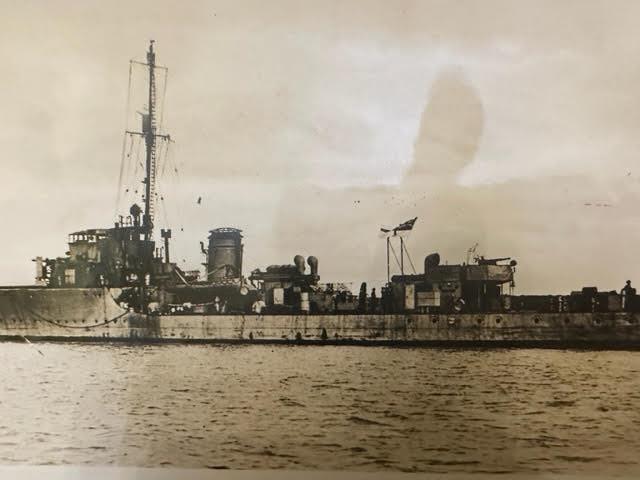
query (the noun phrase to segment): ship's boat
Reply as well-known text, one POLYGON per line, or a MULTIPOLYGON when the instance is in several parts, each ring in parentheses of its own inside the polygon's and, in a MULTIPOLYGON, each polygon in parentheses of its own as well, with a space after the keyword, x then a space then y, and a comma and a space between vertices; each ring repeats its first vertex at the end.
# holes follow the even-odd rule
POLYGON ((566 295, 513 295, 513 288, 517 262, 507 257, 488 259, 480 256, 459 265, 441 264, 439 254, 426 255, 422 273, 405 274, 403 235, 412 230, 418 217, 381 231, 387 236, 387 283, 378 296, 363 283, 357 295, 343 284, 320 284, 318 258, 295 255, 291 264, 267 266, 243 276, 243 230, 229 227, 210 229, 207 244, 201 242, 204 272, 182 270, 170 257, 171 229, 160 229, 160 245, 154 240, 154 208, 158 150, 160 143, 173 140, 158 128, 156 108, 156 70, 166 68, 157 65, 152 41, 143 64, 148 74, 148 106, 139 131, 125 131, 125 135, 145 140, 143 208, 136 203, 109 228, 93 228, 70 233, 66 255, 54 259, 35 257, 36 277, 34 286, 0 287, 0 338, 15 340, 114 340, 208 342, 271 342, 451 345, 575 346, 640 347, 639 302, 630 282, 619 292, 601 292, 589 286, 566 295), (400 275, 390 276, 389 249, 393 240, 400 240, 400 275))

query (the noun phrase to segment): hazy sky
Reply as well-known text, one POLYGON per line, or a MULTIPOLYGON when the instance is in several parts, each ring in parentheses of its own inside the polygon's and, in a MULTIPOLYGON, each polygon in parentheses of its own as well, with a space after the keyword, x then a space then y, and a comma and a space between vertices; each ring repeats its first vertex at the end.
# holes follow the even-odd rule
MULTIPOLYGON (((565 292, 588 285, 619 289, 627 278, 640 282, 637 254, 640 189, 640 36, 637 32, 640 3, 624 1, 456 1, 191 2, 3 1, 0 22, 0 133, 3 187, 0 196, 5 232, 0 241, 0 283, 31 283, 34 255, 57 256, 65 252, 66 233, 83 228, 109 226, 114 220, 130 58, 142 60, 150 38, 156 39, 158 62, 169 67, 164 125, 176 140, 171 153, 180 175, 166 175, 159 187, 168 207, 157 215, 159 228, 167 219, 174 229, 174 257, 184 269, 202 262, 198 244, 214 226, 235 226, 245 230, 245 272, 274 263, 289 263, 296 253, 318 255, 322 280, 383 282, 386 273, 384 243, 377 235, 380 224, 395 224, 418 215, 415 231, 407 240, 416 269, 421 272, 424 255, 438 250, 451 264, 465 259, 467 248, 479 241, 479 251, 489 256, 513 256, 518 259, 517 292, 565 292)), ((144 108, 143 94, 131 96, 131 111, 144 108)), ((137 69, 133 88, 146 80, 137 69)), ((127 126, 137 127, 133 113, 127 126)))

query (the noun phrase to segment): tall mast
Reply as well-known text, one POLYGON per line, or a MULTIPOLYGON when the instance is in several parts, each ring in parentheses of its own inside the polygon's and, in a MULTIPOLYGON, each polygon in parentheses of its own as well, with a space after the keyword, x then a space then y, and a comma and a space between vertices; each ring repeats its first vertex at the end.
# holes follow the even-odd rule
POLYGON ((154 44, 154 40, 151 40, 147 54, 147 64, 149 71, 148 100, 148 114, 144 117, 143 126, 143 133, 145 138, 146 154, 146 176, 144 181, 145 185, 145 206, 143 220, 143 225, 145 228, 145 240, 149 240, 152 238, 153 228, 155 185, 156 167, 156 120, 155 116, 156 104, 155 59, 154 44))
MULTIPOLYGON (((148 68, 149 81, 148 88, 148 112, 142 114, 142 132, 125 130, 126 135, 136 135, 145 139, 146 155, 144 185, 145 183, 144 208, 142 226, 145 241, 150 242, 153 238, 154 207, 157 160, 156 144, 158 138, 168 142, 172 141, 170 135, 158 133, 156 118, 156 85, 155 70, 159 68, 165 70, 165 86, 166 84, 166 67, 156 65, 154 46, 154 40, 151 39, 146 57, 147 63, 131 60, 131 64, 139 64, 148 68)), ((139 272, 140 276, 140 297, 141 311, 146 312, 146 281, 147 274, 151 273, 151 264, 152 258, 144 258, 143 264, 139 272)), ((166 255, 164 260, 169 261, 168 250, 168 240, 171 236, 171 230, 163 230, 162 235, 165 242, 166 255)), ((137 219, 140 212, 138 206, 134 205, 131 212, 137 219), (132 210, 136 207, 137 213, 132 210)), ((133 224, 138 226, 137 222, 133 224)))
POLYGON ((152 240, 154 223, 154 207, 157 164, 157 152, 156 147, 158 142, 158 138, 168 142, 172 141, 170 135, 158 133, 156 114, 156 69, 162 69, 167 72, 166 67, 156 65, 154 46, 154 40, 151 40, 147 54, 147 63, 131 60, 131 63, 139 64, 148 68, 149 81, 148 88, 148 109, 147 113, 142 114, 142 131, 134 131, 126 130, 125 134, 139 136, 144 138, 145 142, 146 155, 145 168, 145 177, 142 183, 145 185, 143 219, 142 224, 144 232, 144 239, 148 241, 152 240))

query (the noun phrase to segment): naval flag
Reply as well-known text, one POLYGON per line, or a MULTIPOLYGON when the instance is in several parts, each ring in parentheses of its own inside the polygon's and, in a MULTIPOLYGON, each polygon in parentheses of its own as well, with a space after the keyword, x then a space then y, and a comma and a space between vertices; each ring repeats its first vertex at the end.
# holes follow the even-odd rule
POLYGON ((411 231, 417 219, 417 217, 416 217, 403 223, 398 226, 393 230, 397 231, 411 231))
POLYGON ((395 227, 391 229, 392 228, 381 228, 381 232, 386 233, 394 232, 394 236, 398 231, 411 231, 417 219, 417 217, 416 217, 414 218, 402 223, 395 227))

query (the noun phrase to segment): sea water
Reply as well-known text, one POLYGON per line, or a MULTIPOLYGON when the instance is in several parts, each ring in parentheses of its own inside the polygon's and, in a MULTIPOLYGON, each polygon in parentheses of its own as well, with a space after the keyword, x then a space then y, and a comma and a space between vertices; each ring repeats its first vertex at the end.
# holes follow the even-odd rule
POLYGON ((545 350, 459 350, 337 346, 49 344, 1 343, 0 348, 0 464, 162 466, 189 468, 367 470, 377 471, 555 473, 640 473, 640 352, 545 350))

